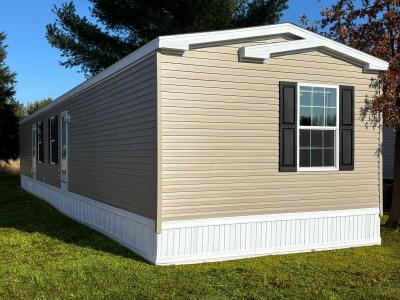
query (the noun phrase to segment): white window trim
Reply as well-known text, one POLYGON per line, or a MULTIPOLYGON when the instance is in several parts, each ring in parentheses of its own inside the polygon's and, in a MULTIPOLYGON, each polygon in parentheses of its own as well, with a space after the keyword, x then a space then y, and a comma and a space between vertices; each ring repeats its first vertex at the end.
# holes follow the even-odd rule
POLYGON ((41 121, 40 120, 37 124, 37 163, 40 164, 44 163, 44 150, 43 153, 43 157, 40 157, 40 147, 43 143, 43 122, 41 121), (40 133, 40 139, 39 136, 39 131, 40 133))
POLYGON ((49 161, 51 165, 56 165, 55 161, 54 163, 53 160, 53 150, 52 152, 53 147, 52 146, 56 141, 55 139, 51 139, 52 129, 52 122, 54 122, 55 118, 55 116, 53 116, 49 118, 49 151, 49 161))
POLYGON ((68 167, 69 157, 69 140, 68 136, 69 128, 70 116, 68 112, 69 111, 65 111, 60 114, 59 120, 59 124, 58 124, 60 132, 58 149, 59 147, 60 151, 60 167, 59 165, 61 184, 61 189, 67 191, 68 191, 69 165, 68 167), (64 119, 67 124, 65 128, 65 145, 67 149, 65 158, 64 160, 62 156, 63 148, 62 150, 63 144, 62 140, 63 138, 62 134, 63 126, 63 117, 64 119), (65 164, 65 171, 66 169, 64 181, 63 179, 62 174, 62 169, 65 164))
POLYGON ((296 153, 297 157, 297 171, 300 172, 325 171, 339 171, 339 109, 339 85, 320 84, 312 83, 298 83, 297 86, 297 121, 296 128, 297 148, 296 153), (332 88, 336 89, 336 126, 300 126, 300 87, 315 87, 332 88), (336 130, 335 139, 335 167, 300 167, 300 138, 299 134, 301 129, 309 129, 310 127, 313 129, 323 129, 336 130))

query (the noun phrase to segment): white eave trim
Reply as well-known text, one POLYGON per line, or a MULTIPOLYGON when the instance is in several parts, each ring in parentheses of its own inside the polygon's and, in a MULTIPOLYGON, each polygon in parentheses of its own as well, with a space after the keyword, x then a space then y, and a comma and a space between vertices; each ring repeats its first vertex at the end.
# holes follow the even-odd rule
POLYGON ((298 40, 260 45, 243 47, 239 49, 239 56, 242 61, 258 61, 264 63, 274 55, 288 53, 294 51, 313 49, 319 49, 319 48, 334 52, 340 56, 346 57, 359 62, 363 64, 366 71, 386 71, 388 68, 388 63, 384 61, 352 48, 329 40, 307 39, 298 40))
POLYGON ((31 119, 59 104, 103 80, 115 75, 123 69, 133 64, 142 58, 159 49, 169 53, 181 55, 192 48, 198 47, 198 48, 219 43, 237 42, 257 38, 264 38, 275 35, 282 35, 289 34, 297 37, 301 40, 290 41, 282 43, 274 43, 266 45, 244 47, 239 50, 240 57, 244 60, 265 62, 271 55, 280 53, 312 48, 325 48, 343 56, 351 58, 363 64, 367 70, 376 71, 384 71, 388 69, 388 63, 372 56, 324 37, 289 23, 283 23, 284 24, 269 25, 228 30, 187 34, 164 36, 158 37, 112 65, 93 77, 74 88, 57 99, 52 103, 20 121, 22 123, 31 119))

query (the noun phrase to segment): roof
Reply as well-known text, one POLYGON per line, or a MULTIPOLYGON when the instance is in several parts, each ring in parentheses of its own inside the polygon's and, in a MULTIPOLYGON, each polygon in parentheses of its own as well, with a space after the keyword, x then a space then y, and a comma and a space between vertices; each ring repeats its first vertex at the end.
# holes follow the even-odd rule
POLYGON ((262 45, 241 47, 239 50, 239 58, 243 60, 265 63, 273 55, 302 50, 311 49, 324 49, 346 59, 349 59, 362 65, 366 71, 378 72, 388 70, 389 64, 385 61, 307 30, 290 23, 284 23, 280 24, 218 31, 162 36, 156 38, 107 68, 98 74, 79 85, 58 98, 50 104, 46 106, 20 121, 20 124, 59 104, 71 97, 83 91, 101 81, 113 75, 151 53, 159 49, 183 55, 184 53, 192 48, 199 48, 208 46, 219 43, 229 43, 256 38, 261 38, 276 35, 288 35, 295 36, 297 40, 262 45))

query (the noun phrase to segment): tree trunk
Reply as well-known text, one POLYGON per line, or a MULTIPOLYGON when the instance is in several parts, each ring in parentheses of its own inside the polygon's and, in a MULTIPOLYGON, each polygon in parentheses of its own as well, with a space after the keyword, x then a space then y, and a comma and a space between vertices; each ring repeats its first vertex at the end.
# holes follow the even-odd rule
POLYGON ((395 141, 395 146, 394 167, 393 190, 392 199, 391 210, 389 218, 384 226, 394 228, 400 226, 400 130, 396 130, 395 141))

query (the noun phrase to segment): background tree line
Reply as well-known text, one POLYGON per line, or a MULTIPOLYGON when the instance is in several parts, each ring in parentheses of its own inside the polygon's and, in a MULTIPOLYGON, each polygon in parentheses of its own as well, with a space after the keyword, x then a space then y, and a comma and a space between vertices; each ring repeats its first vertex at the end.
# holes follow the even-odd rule
POLYGON ((0 32, 0 161, 8 162, 10 160, 16 160, 19 156, 19 120, 34 112, 44 106, 52 102, 51 98, 39 100, 24 105, 16 100, 15 95, 16 73, 11 71, 9 67, 6 65, 7 51, 7 47, 5 43, 6 35, 4 32, 0 32))

